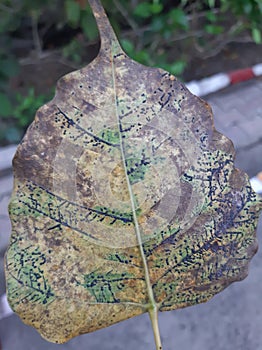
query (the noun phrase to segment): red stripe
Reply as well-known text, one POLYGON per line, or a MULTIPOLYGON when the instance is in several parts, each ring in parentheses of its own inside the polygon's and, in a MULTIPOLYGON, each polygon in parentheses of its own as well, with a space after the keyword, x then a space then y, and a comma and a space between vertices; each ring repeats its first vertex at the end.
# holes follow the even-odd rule
POLYGON ((230 77, 231 84, 235 84, 241 82, 254 78, 255 76, 253 71, 252 68, 245 68, 247 69, 242 69, 233 71, 228 73, 229 79, 230 77))

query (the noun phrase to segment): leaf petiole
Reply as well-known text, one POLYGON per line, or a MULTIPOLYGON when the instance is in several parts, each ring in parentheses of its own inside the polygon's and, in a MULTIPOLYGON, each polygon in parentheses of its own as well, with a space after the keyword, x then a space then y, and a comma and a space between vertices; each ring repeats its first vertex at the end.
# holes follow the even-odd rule
POLYGON ((156 346, 156 350, 161 350, 163 349, 162 346, 160 334, 158 322, 158 309, 156 305, 152 305, 152 307, 148 310, 150 317, 154 334, 154 337, 156 346))

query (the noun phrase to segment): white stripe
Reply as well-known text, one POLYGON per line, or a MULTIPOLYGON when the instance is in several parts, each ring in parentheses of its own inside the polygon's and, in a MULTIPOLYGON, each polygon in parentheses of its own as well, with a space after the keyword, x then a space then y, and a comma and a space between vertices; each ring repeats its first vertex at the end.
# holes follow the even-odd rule
POLYGON ((254 177, 250 179, 250 182, 251 186, 255 192, 260 194, 261 193, 262 195, 262 181, 261 181, 256 177, 254 177))
POLYGON ((203 79, 199 81, 193 81, 189 83, 186 84, 187 88, 194 94, 198 96, 202 96, 219 90, 229 85, 230 85, 230 79, 228 75, 223 73, 220 73, 204 79, 203 79))
POLYGON ((262 63, 258 64, 252 67, 253 72, 255 76, 258 76, 262 75, 262 63))
POLYGON ((190 82, 185 84, 189 91, 195 95, 200 96, 200 89, 199 85, 197 81, 192 81, 190 82))

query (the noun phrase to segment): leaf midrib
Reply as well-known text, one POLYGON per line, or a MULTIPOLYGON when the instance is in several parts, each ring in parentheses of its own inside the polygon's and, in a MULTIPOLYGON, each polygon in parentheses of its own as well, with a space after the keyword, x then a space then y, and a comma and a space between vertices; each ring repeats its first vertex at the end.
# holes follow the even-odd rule
POLYGON ((120 149, 123 166, 127 185, 131 204, 133 219, 134 221, 135 231, 138 243, 145 274, 145 281, 149 299, 148 308, 147 306, 148 311, 157 309, 157 305, 155 300, 153 291, 150 279, 149 271, 145 255, 143 249, 141 232, 139 226, 136 213, 134 197, 131 184, 128 176, 126 164, 125 159, 125 155, 123 143, 123 139, 121 129, 121 122, 118 116, 117 100, 116 85, 116 80, 114 60, 114 55, 111 49, 111 63, 112 75, 115 106, 115 113, 117 121, 118 129, 119 133, 120 149))

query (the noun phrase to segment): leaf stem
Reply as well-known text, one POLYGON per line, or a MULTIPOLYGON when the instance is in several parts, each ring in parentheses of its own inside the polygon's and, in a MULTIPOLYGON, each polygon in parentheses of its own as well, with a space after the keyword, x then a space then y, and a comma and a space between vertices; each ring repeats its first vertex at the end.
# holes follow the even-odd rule
POLYGON ((134 196, 127 169, 124 145, 124 141, 122 135, 122 129, 121 122, 118 116, 117 97, 116 88, 117 88, 113 55, 122 51, 112 27, 102 6, 100 0, 89 0, 89 3, 93 11, 100 34, 101 44, 100 52, 103 51, 109 55, 112 66, 112 86, 115 96, 115 110, 120 138, 120 149, 122 161, 130 197, 136 236, 137 236, 137 243, 140 250, 142 262, 144 267, 145 277, 145 282, 148 294, 148 301, 149 301, 147 310, 149 313, 155 338, 156 350, 162 350, 160 335, 158 324, 158 315, 157 317, 158 307, 155 300, 150 278, 150 276, 146 258, 143 248, 143 243, 139 225, 137 218, 134 196))
POLYGON ((160 334, 158 322, 158 310, 156 305, 153 306, 155 307, 153 307, 148 310, 150 317, 154 334, 155 343, 156 347, 156 350, 161 350, 163 349, 162 346, 160 334))
MULTIPOLYGON (((120 138, 120 148, 124 171, 125 171, 125 175, 129 192, 132 210, 135 229, 138 244, 145 273, 145 279, 148 295, 149 303, 148 310, 152 324, 156 346, 156 350, 162 350, 161 340, 160 335, 158 323, 158 317, 157 315, 158 311, 158 307, 154 296, 153 289, 151 284, 149 271, 145 254, 143 249, 143 245, 142 238, 139 225, 137 218, 133 190, 129 179, 125 158, 124 144, 121 130, 122 130, 120 119, 118 117, 118 126, 120 138)), ((112 61, 112 70, 113 86, 115 94, 116 115, 118 115, 117 107, 116 84, 115 69, 113 63, 113 58, 112 61)))

